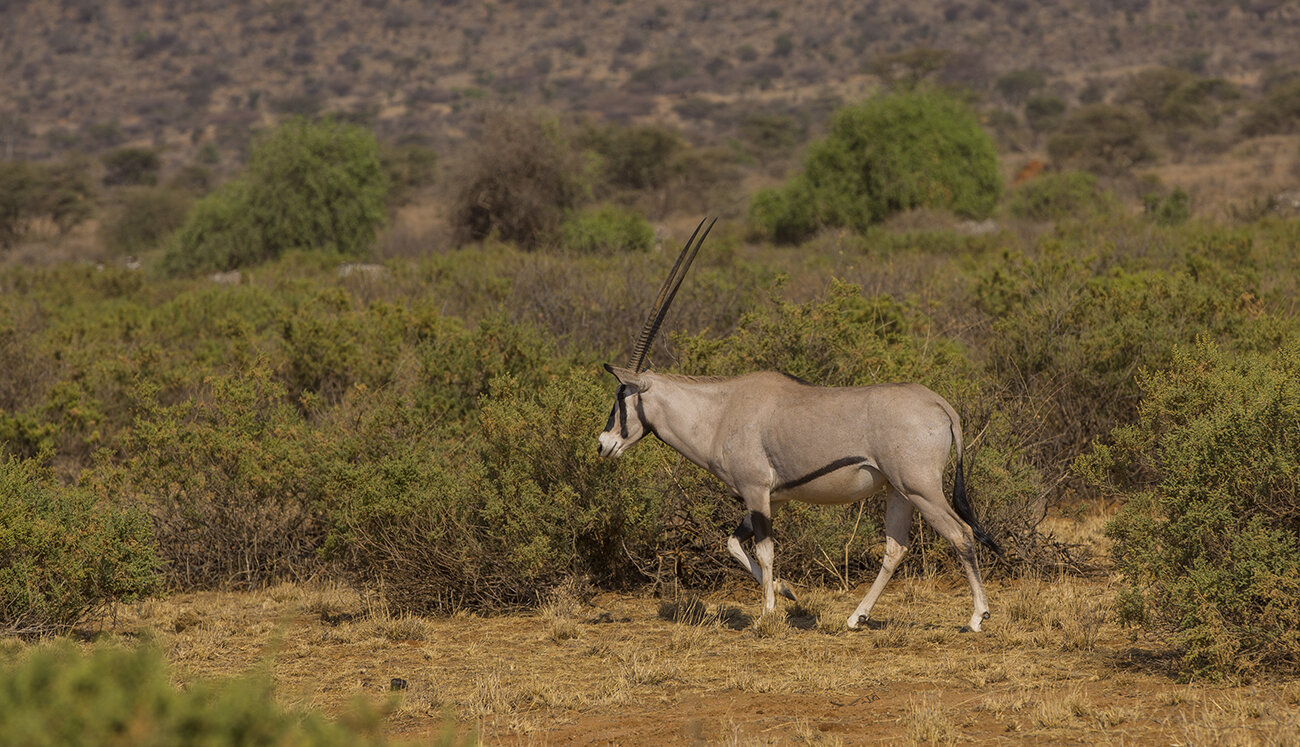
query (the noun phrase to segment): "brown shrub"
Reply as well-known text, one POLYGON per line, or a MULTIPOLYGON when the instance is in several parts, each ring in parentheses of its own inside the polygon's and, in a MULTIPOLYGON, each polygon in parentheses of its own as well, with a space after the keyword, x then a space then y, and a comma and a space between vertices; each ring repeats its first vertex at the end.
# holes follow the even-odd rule
POLYGON ((458 188, 454 196, 450 220, 457 243, 481 240, 495 234, 502 240, 515 242, 525 248, 535 248, 554 236, 566 212, 580 202, 587 190, 579 156, 569 144, 558 121, 541 115, 518 115, 501 112, 489 116, 481 134, 451 180, 458 188))

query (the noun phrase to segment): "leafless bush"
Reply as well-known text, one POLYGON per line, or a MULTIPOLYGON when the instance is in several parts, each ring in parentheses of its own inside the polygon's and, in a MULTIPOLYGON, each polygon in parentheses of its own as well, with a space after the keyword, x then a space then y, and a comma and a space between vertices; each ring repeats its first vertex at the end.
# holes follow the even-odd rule
POLYGON ((493 235, 526 248, 535 248, 553 236, 566 211, 578 205, 586 190, 579 156, 568 144, 558 122, 539 114, 523 115, 500 112, 489 115, 483 131, 450 181, 459 187, 452 200, 451 224, 457 242, 478 241, 493 235))

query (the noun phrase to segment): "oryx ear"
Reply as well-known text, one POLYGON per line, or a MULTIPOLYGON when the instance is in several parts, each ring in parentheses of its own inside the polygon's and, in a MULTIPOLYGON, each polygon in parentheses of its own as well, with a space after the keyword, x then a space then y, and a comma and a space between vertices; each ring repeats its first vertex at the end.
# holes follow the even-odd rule
POLYGON ((631 388, 637 391, 645 391, 649 385, 642 375, 628 368, 616 367, 606 363, 603 367, 622 384, 631 388))

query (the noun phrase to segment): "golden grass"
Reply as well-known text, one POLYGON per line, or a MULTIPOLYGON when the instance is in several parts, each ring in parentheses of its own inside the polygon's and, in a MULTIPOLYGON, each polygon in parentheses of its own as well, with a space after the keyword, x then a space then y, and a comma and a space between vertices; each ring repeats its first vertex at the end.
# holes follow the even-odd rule
POLYGON ((1284 680, 1248 688, 1177 683, 1159 642, 1135 639, 1107 612, 1116 587, 1107 579, 992 581, 987 585, 993 614, 983 634, 959 633, 970 609, 964 580, 941 576, 895 579, 880 602, 872 629, 846 632, 841 623, 865 590, 803 589, 799 600, 760 617, 758 590, 752 585, 665 605, 655 599, 572 590, 552 594, 535 614, 430 618, 393 614, 343 587, 283 584, 261 592, 184 594, 119 609, 115 635, 128 644, 140 637, 154 639, 172 661, 177 681, 240 674, 259 666, 271 673, 284 704, 342 714, 357 697, 391 705, 390 728, 395 738, 435 739, 451 717, 462 736, 477 732, 485 741, 782 744, 933 743, 993 739, 1149 743, 1268 744, 1295 743, 1300 681, 1284 680), (391 690, 395 678, 406 681, 405 690, 391 690))

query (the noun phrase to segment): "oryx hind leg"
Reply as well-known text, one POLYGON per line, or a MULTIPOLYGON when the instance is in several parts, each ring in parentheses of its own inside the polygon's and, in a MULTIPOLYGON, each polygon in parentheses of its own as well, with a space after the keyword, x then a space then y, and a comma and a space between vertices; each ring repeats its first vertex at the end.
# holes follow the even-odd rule
MULTIPOLYGON (((753 512, 747 512, 744 518, 728 540, 728 550, 761 586, 763 582, 762 568, 759 563, 744 550, 743 543, 755 536, 753 512)), ((783 580, 777 579, 775 583, 775 592, 792 601, 796 599, 790 587, 783 580)))
POLYGON ((989 609, 977 562, 976 545, 972 530, 956 513, 948 502, 941 487, 917 493, 910 493, 909 497, 932 527, 953 544, 967 576, 972 592, 974 609, 969 624, 970 631, 979 632, 983 621, 989 617, 989 609))
POLYGON ((855 629, 867 625, 871 612, 898 565, 906 554, 910 541, 910 530, 914 509, 912 504, 902 495, 891 487, 887 497, 885 524, 886 544, 882 565, 876 579, 859 605, 849 617, 846 624, 849 629, 855 629))

